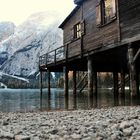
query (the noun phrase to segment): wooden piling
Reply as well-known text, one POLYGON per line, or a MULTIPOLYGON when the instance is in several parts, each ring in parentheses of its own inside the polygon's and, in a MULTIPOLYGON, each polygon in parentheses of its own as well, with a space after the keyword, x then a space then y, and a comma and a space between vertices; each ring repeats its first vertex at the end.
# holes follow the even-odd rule
POLYGON ((98 72, 94 71, 93 80, 93 87, 94 91, 93 91, 96 98, 97 98, 97 91, 98 87, 97 82, 97 73, 98 72))
POLYGON ((120 74, 120 96, 124 98, 125 96, 125 72, 122 70, 120 74))
POLYGON ((88 92, 89 96, 93 96, 94 95, 92 94, 97 95, 97 71, 96 73, 93 69, 93 61, 91 56, 89 56, 88 59, 88 92))
POLYGON ((118 89, 118 72, 113 72, 113 76, 114 86, 114 98, 118 98, 118 94, 119 96, 118 92, 119 94, 118 89))
POLYGON ((89 96, 93 95, 93 62, 92 57, 89 56, 88 59, 88 67, 87 65, 88 69, 88 92, 89 96))
POLYGON ((74 69, 73 74, 73 94, 76 94, 76 71, 74 69))
POLYGON ((42 71, 40 71, 40 109, 42 109, 42 98, 43 88, 43 84, 42 75, 42 71))
POLYGON ((137 88, 136 77, 136 73, 135 64, 133 60, 134 56, 133 47, 132 49, 131 44, 129 44, 128 49, 128 64, 129 68, 128 66, 130 78, 130 91, 131 97, 133 97, 137 95, 137 88))
POLYGON ((140 94, 139 87, 139 83, 140 85, 139 78, 139 72, 136 73, 136 78, 137 90, 137 95, 140 96, 140 95, 139 92, 140 94))
POLYGON ((68 95, 68 70, 66 66, 63 67, 64 75, 64 93, 67 97, 68 95))
POLYGON ((50 95, 51 91, 51 83, 50 85, 51 75, 50 70, 47 70, 48 78, 48 95, 50 95))

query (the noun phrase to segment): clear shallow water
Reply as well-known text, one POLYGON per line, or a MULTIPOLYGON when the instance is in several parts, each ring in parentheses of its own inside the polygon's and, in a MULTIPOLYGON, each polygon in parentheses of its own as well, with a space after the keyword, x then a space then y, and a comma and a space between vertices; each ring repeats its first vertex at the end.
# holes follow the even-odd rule
MULTIPOLYGON (((126 95, 125 100, 123 99, 114 100, 114 97, 112 91, 107 89, 102 90, 104 89, 98 91, 98 96, 97 98, 93 97, 88 97, 86 92, 84 93, 77 94, 76 96, 71 93, 73 92, 70 92, 68 97, 65 97, 64 94, 63 90, 59 89, 51 89, 51 94, 52 95, 48 96, 47 91, 47 89, 44 89, 43 92, 42 105, 42 109, 45 110, 49 111, 50 110, 64 110, 83 109, 87 109, 105 107, 110 107, 118 105, 138 105, 140 104, 140 100, 138 99, 131 101, 128 92, 126 95)), ((40 110, 40 90, 38 89, 0 89, 0 112, 21 112, 36 111, 40 110)))

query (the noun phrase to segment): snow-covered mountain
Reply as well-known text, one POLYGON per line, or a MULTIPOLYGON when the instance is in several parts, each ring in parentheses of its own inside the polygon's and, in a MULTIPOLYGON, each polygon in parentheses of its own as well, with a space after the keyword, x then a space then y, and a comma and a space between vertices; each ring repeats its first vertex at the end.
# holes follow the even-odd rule
MULTIPOLYGON (((3 40, 5 40, 10 37, 10 36, 14 34, 15 26, 12 22, 1 22, 0 25, 0 46, 2 46, 1 43, 2 45, 3 40)), ((8 59, 8 53, 5 51, 4 51, 2 47, 0 47, 0 52, 2 52, 0 55, 0 65, 5 61, 8 59)))
POLYGON ((57 14, 52 12, 44 12, 40 13, 37 13, 32 15, 21 25, 15 28, 14 32, 12 35, 5 39, 0 42, 0 56, 5 55, 5 57, 8 60, 2 61, 1 70, 2 71, 8 74, 13 75, 19 76, 28 77, 34 74, 38 71, 38 66, 39 56, 62 45, 62 32, 58 27, 61 21, 61 17, 57 14))
POLYGON ((0 25, 0 43, 3 39, 4 40, 10 36, 14 33, 15 27, 14 23, 10 22, 1 22, 0 25))

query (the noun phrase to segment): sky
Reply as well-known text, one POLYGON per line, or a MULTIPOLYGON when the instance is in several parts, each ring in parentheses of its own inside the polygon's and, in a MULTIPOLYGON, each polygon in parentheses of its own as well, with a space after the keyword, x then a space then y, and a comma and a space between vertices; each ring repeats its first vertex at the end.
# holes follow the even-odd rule
POLYGON ((10 21, 14 23, 15 25, 19 25, 23 22, 31 15, 35 13, 47 11, 52 11, 57 12, 65 16, 64 17, 64 18, 69 14, 74 7, 75 6, 73 2, 73 0, 0 0, 0 22, 6 21, 10 21))

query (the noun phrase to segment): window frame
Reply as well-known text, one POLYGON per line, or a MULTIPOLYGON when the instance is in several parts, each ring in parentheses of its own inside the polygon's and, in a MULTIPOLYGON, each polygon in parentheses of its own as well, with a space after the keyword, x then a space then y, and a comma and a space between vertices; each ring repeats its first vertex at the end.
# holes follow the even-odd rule
POLYGON ((74 32, 74 39, 76 39, 81 38, 82 34, 82 30, 81 27, 82 29, 81 24, 79 21, 77 24, 75 24, 73 28, 74 32))
POLYGON ((110 0, 110 7, 113 7, 109 9, 111 10, 109 11, 110 15, 106 18, 106 14, 105 3, 106 0, 100 0, 100 1, 96 6, 96 24, 99 28, 100 27, 104 26, 112 22, 116 19, 117 19, 117 7, 116 0, 112 1, 113 0, 110 0))

